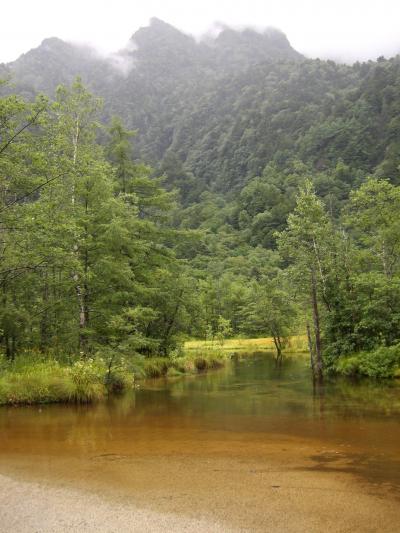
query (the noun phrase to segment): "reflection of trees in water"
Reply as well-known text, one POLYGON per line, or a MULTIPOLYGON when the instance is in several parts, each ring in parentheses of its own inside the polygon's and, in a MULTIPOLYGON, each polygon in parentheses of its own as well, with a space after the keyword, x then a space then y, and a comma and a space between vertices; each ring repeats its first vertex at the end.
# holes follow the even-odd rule
POLYGON ((348 378, 339 378, 325 382, 325 400, 326 408, 335 412, 336 415, 344 417, 373 417, 400 416, 400 385, 393 382, 385 382, 365 379, 361 380, 356 380, 348 378))
POLYGON ((397 383, 379 382, 367 379, 361 380, 340 377, 338 378, 325 379, 322 383, 317 380, 313 381, 313 412, 316 417, 332 416, 346 418, 366 418, 371 417, 375 418, 394 417, 400 415, 400 387, 397 383))
POLYGON ((324 419, 325 411, 325 384, 323 380, 312 378, 313 390, 313 411, 314 417, 319 418, 322 420, 324 419))
POLYGON ((164 390, 152 391, 142 391, 139 395, 138 404, 148 412, 155 410, 173 412, 183 417, 198 416, 222 413, 244 415, 277 415, 294 414, 319 418, 326 416, 358 417, 359 416, 400 414, 399 388, 393 387, 385 383, 366 381, 356 383, 347 379, 326 380, 322 383, 313 383, 306 358, 301 356, 284 357, 281 363, 277 364, 274 354, 264 354, 253 357, 236 358, 224 371, 212 372, 201 376, 187 377, 164 383, 164 390))

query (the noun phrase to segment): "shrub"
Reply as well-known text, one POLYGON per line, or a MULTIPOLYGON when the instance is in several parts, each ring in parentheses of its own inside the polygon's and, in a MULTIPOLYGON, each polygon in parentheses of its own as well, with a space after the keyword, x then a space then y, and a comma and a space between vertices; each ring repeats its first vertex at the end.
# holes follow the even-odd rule
POLYGON ((113 356, 108 361, 106 365, 107 371, 105 375, 104 382, 109 392, 114 393, 120 393, 126 389, 131 388, 134 383, 134 374, 132 370, 128 369, 125 358, 121 357, 117 359, 113 356))
POLYGON ((194 360, 194 365, 197 370, 201 372, 205 371, 208 367, 208 363, 206 358, 204 357, 196 357, 194 360))
POLYGON ((167 358, 159 358, 153 357, 155 358, 145 359, 143 366, 144 373, 144 377, 151 378, 158 378, 167 375, 168 370, 172 365, 172 361, 167 358))
POLYGON ((355 376, 360 374, 359 361, 359 354, 354 356, 342 357, 336 362, 336 366, 333 368, 339 373, 348 376, 355 376))
POLYGON ((389 378, 394 377, 396 369, 400 368, 400 345, 396 345, 389 347, 381 347, 374 351, 365 353, 360 359, 359 367, 361 375, 380 378, 389 378))
POLYGON ((150 363, 146 364, 144 368, 145 372, 145 376, 149 378, 158 378, 162 376, 162 374, 161 370, 156 364, 149 362, 150 363))
POLYGON ((216 369, 221 368, 225 365, 225 357, 217 356, 210 356, 208 359, 208 368, 212 369, 216 369))
POLYGON ((99 399, 104 396, 105 390, 105 378, 107 370, 102 360, 87 359, 75 362, 69 370, 74 387, 71 399, 77 403, 89 403, 99 399))
POLYGON ((172 366, 168 369, 167 376, 170 377, 179 377, 183 375, 185 373, 172 366))
POLYGON ((134 374, 126 370, 118 368, 106 373, 105 380, 105 384, 109 392, 116 393, 120 393, 129 388, 133 386, 134 378, 134 374))
POLYGON ((351 376, 359 375, 377 378, 392 378, 397 376, 400 371, 400 345, 396 345, 389 347, 382 347, 370 352, 363 352, 350 356, 342 357, 338 359, 334 367, 335 371, 341 374, 351 376))

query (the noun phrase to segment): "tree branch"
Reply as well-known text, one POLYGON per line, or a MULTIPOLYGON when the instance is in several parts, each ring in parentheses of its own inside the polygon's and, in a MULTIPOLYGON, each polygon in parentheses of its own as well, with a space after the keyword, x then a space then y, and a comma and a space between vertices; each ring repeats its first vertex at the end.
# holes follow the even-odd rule
POLYGON ((4 152, 21 133, 36 122, 37 119, 40 115, 45 109, 44 107, 40 109, 39 109, 32 119, 28 122, 13 135, 0 149, 0 155, 4 152))

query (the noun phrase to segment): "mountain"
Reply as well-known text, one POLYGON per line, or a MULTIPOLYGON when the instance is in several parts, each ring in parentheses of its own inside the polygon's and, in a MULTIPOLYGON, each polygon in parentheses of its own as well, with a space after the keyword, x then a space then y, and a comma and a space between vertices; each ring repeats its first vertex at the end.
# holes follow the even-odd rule
POLYGON ((89 47, 73 45, 55 37, 44 40, 39 47, 22 55, 15 61, 6 65, 2 65, 3 75, 7 73, 17 85, 20 92, 27 96, 31 95, 37 92, 44 92, 50 96, 54 95, 54 91, 59 84, 70 84, 77 75, 82 75, 92 86, 96 88, 96 80, 106 80, 108 76, 114 77, 115 71, 110 62, 100 57, 94 50, 89 47))
POLYGON ((223 28, 217 36, 197 40, 155 17, 147 27, 140 28, 131 38, 126 48, 105 59, 89 48, 66 43, 56 38, 47 39, 37 48, 23 55, 14 62, 0 68, 0 76, 12 75, 19 91, 28 97, 41 90, 51 96, 59 83, 70 83, 77 74, 97 94, 105 98, 105 115, 117 114, 122 116, 128 128, 138 130, 135 146, 137 155, 168 174, 168 183, 192 190, 192 198, 207 189, 229 193, 239 191, 253 177, 261 174, 268 164, 283 168, 298 159, 317 171, 334 169, 340 160, 350 168, 350 174, 377 172, 399 182, 400 148, 400 62, 398 57, 349 66, 316 59, 306 59, 292 48, 286 36, 280 30, 270 29, 260 32, 251 29, 237 30, 223 28))
POLYGON ((219 69, 223 72, 228 72, 267 60, 298 59, 302 57, 290 45, 285 35, 278 30, 270 29, 261 34, 249 29, 240 32, 226 28, 215 38, 198 42, 192 37, 156 18, 152 18, 149 27, 143 27, 134 33, 126 47, 106 59, 89 47, 65 42, 55 37, 45 39, 40 46, 22 55, 15 61, 6 65, 1 65, 3 74, 7 72, 16 80, 18 87, 28 93, 41 91, 52 95, 58 84, 69 83, 78 75, 82 77, 86 83, 101 90, 130 72, 129 83, 143 82, 146 76, 162 77, 166 81, 181 79, 189 74, 196 74, 200 77, 219 69))

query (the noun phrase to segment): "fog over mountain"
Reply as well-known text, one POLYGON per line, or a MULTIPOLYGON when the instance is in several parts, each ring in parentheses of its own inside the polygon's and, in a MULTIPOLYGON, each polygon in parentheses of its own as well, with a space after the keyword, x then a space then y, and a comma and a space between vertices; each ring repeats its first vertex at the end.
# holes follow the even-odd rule
POLYGON ((195 195, 208 188, 224 191, 242 187, 251 177, 257 175, 272 161, 281 164, 294 157, 309 162, 321 169, 335 165, 338 157, 351 167, 370 172, 383 165, 388 177, 397 176, 399 159, 397 109, 399 74, 399 57, 350 66, 317 59, 308 59, 293 48, 284 33, 272 28, 262 31, 247 28, 239 31, 225 26, 220 32, 199 40, 154 17, 148 26, 142 27, 133 34, 127 46, 112 56, 104 56, 87 46, 77 46, 54 37, 44 40, 40 46, 24 54, 14 62, 0 66, 0 77, 11 78, 19 93, 31 100, 40 91, 52 97, 58 84, 70 84, 78 74, 91 91, 105 99, 104 119, 116 114, 122 117, 127 127, 139 131, 135 141, 136 156, 168 174, 172 185, 178 183, 184 194, 195 195))
POLYGON ((35 1, 21 0, 17 2, 9 2, 2 6, 2 31, 0 35, 0 61, 12 61, 28 50, 37 46, 47 37, 56 36, 65 41, 79 43, 89 43, 107 55, 125 47, 128 36, 139 28, 147 25, 151 17, 156 16, 177 28, 198 38, 208 32, 214 33, 221 24, 237 29, 252 27, 262 30, 270 26, 279 28, 286 33, 297 50, 308 57, 319 57, 351 62, 357 60, 376 59, 380 55, 391 56, 400 51, 400 39, 397 22, 400 18, 400 4, 394 0, 361 0, 326 2, 317 2, 313 0, 282 0, 278 2, 266 2, 262 0, 239 0, 234 2, 203 0, 193 0, 185 4, 178 0, 149 0, 145 3, 116 0, 110 6, 109 2, 89 0, 82 2, 75 0, 57 2, 57 8, 48 0, 35 1))

